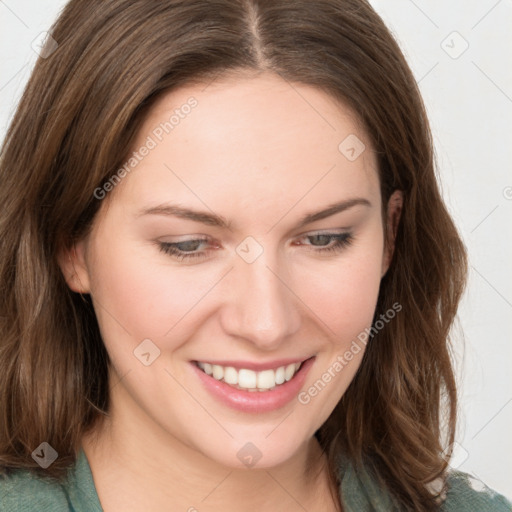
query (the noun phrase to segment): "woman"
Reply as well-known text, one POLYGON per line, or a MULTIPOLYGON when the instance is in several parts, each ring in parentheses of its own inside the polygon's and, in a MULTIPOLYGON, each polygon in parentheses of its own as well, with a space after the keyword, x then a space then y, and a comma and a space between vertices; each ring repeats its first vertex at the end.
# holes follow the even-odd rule
POLYGON ((1 166, 1 216, 2 350, 0 451, 2 510, 310 510, 512 510, 503 495, 473 490, 469 475, 448 469, 456 422, 456 392, 447 338, 465 282, 466 258, 463 245, 443 203, 435 180, 431 133, 416 83, 394 39, 371 7, 362 0, 282 1, 72 1, 66 6, 52 30, 51 48, 37 64, 4 143, 1 166))

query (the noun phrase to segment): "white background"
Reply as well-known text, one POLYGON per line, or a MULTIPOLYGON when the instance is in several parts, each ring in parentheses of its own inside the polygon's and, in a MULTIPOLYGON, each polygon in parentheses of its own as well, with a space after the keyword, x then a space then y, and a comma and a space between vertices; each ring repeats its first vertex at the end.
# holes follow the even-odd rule
MULTIPOLYGON (((512 235, 511 227, 512 197, 512 43, 509 32, 512 25, 512 2, 508 0, 372 0, 372 4, 397 38, 420 86, 432 124, 444 197, 468 248, 471 268, 468 289, 459 311, 461 329, 454 330, 460 387, 460 419, 457 450, 452 465, 472 474, 492 488, 512 498, 512 380, 510 367, 512 362, 512 235)), ((4 136, 10 118, 37 57, 31 46, 33 40, 49 27, 66 1, 60 0, 0 0, 0 138, 4 136)))

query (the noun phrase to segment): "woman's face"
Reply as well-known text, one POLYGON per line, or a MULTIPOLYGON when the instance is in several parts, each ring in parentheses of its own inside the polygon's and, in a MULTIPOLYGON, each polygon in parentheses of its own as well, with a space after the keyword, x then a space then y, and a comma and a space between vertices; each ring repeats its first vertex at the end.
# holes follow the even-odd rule
POLYGON ((271 74, 255 78, 223 80, 208 85, 186 87, 164 96, 150 112, 133 149, 137 153, 103 203, 89 236, 77 245, 66 273, 72 289, 91 294, 105 345, 111 359, 111 397, 113 421, 122 422, 127 430, 193 451, 225 465, 271 467, 290 459, 327 419, 355 375, 364 351, 363 339, 372 322, 381 278, 387 269, 389 257, 384 246, 380 191, 375 159, 366 136, 350 114, 321 91, 304 85, 290 84, 271 74))

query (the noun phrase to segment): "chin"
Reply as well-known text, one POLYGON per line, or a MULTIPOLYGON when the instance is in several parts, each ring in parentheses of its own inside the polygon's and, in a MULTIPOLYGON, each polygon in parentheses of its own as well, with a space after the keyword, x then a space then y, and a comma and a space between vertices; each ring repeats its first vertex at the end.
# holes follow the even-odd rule
POLYGON ((271 427, 260 428, 252 427, 237 431, 230 431, 232 438, 226 433, 222 437, 214 436, 205 439, 203 434, 203 439, 195 443, 198 450, 211 460, 226 467, 236 469, 264 469, 275 468, 293 458, 301 448, 311 440, 314 434, 309 435, 305 430, 297 431, 290 430, 290 424, 285 420, 280 426, 278 422, 271 427))

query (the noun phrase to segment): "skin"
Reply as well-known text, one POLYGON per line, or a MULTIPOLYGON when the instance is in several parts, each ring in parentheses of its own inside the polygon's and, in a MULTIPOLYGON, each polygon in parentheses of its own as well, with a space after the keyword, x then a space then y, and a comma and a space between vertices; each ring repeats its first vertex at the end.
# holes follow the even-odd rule
POLYGON ((103 338, 111 360, 111 412, 104 423, 84 439, 83 446, 90 463, 100 501, 105 510, 189 510, 210 511, 255 510, 337 510, 329 495, 325 459, 313 434, 328 417, 353 378, 361 360, 363 349, 306 406, 295 400, 276 411, 257 415, 233 410, 210 395, 190 368, 190 360, 235 360, 266 361, 317 356, 302 390, 307 390, 346 351, 358 334, 371 326, 381 280, 389 265, 394 244, 384 244, 383 221, 395 232, 403 199, 400 192, 393 193, 383 220, 376 161, 369 140, 352 112, 318 89, 299 84, 290 84, 274 74, 220 79, 208 86, 191 85, 164 95, 151 110, 133 148, 138 149, 155 128, 193 95, 199 104, 120 182, 104 201, 89 235, 61 257, 61 268, 72 290, 91 294, 103 338), (229 230, 167 215, 139 215, 141 210, 168 202, 222 216, 231 223, 229 230), (159 242, 178 242, 206 237, 211 240, 194 249, 207 256, 182 262, 160 250, 159 242), (297 229, 301 216, 351 198, 365 198, 371 206, 359 205, 297 229), (334 244, 333 239, 309 238, 319 232, 352 233, 353 243, 336 252, 322 253, 317 250, 334 244), (349 134, 355 134, 367 147, 355 161, 349 161, 337 147, 349 134), (148 337, 162 351, 150 366, 142 365, 132 351, 148 337), (250 235, 263 247, 263 253, 250 264, 236 253, 237 246, 250 235), (237 457, 238 451, 249 441, 263 454, 257 465, 248 470, 237 457), (318 477, 307 473, 307 468, 318 471, 318 477))

